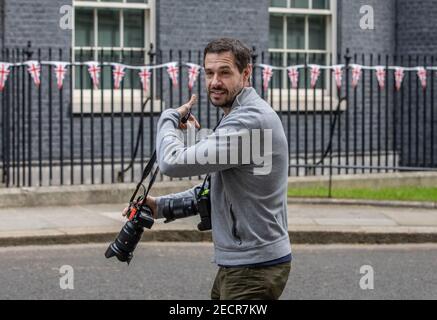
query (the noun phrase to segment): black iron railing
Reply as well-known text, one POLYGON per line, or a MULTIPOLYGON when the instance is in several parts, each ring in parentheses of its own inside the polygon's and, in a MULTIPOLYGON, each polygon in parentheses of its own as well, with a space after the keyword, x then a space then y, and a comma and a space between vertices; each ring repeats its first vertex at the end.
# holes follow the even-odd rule
MULTIPOLYGON (((207 98, 202 71, 192 88, 188 87, 188 69, 186 62, 203 65, 203 53, 199 51, 165 51, 149 49, 141 51, 87 50, 37 49, 29 47, 22 49, 2 49, 0 62, 11 63, 4 88, 0 94, 1 156, 1 180, 7 187, 134 182, 140 177, 143 165, 155 148, 156 126, 160 113, 165 109, 182 105, 193 92, 199 97, 194 113, 204 127, 213 128, 220 117, 220 110, 212 105, 207 98), (119 89, 114 89, 113 66, 109 63, 121 63, 132 66, 157 66, 171 61, 178 62, 177 86, 172 82, 165 67, 150 69, 149 90, 144 91, 136 69, 126 69, 124 78, 119 89), (54 67, 49 61, 69 62, 62 88, 58 88, 54 67), (85 61, 98 61, 101 71, 98 89, 94 88, 85 61), (36 61, 41 65, 40 85, 36 86, 25 61, 36 61)), ((294 176, 432 170, 437 167, 436 107, 435 102, 434 57, 345 54, 339 56, 295 53, 291 54, 257 52, 253 52, 254 71, 251 84, 273 107, 282 121, 289 145, 290 165, 289 174, 294 176), (378 65, 385 66, 386 85, 380 89, 373 69, 363 69, 359 84, 352 87, 352 71, 355 64, 371 67, 378 65), (427 87, 423 88, 415 69, 408 69, 400 89, 396 88, 393 66, 415 67, 422 66, 427 68, 427 87), (294 88, 285 66, 300 65, 298 85, 294 88), (343 64, 343 78, 341 88, 337 87, 333 69, 322 67, 343 64), (277 66, 266 89, 261 65, 277 66), (314 88, 310 88, 312 64, 321 65, 319 78, 314 88)))

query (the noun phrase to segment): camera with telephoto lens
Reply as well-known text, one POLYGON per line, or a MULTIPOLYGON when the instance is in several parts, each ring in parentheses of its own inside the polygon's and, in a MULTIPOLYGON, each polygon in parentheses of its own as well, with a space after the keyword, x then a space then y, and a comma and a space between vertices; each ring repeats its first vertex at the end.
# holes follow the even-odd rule
POLYGON ((195 192, 197 196, 195 198, 191 197, 172 199, 166 199, 164 203, 163 210, 163 216, 166 218, 165 223, 168 223, 178 219, 180 219, 199 214, 201 220, 197 227, 199 231, 204 231, 211 230, 211 207, 209 190, 208 188, 198 187, 195 192))
POLYGON ((141 238, 144 228, 151 229, 154 223, 152 211, 148 206, 140 205, 135 203, 130 205, 127 211, 127 214, 129 221, 125 224, 114 242, 110 245, 105 253, 105 258, 117 257, 119 261, 129 263, 133 257, 133 252, 141 238))
MULTIPOLYGON (((130 263, 133 257, 133 252, 141 238, 144 228, 151 229, 154 223, 152 211, 148 206, 140 204, 143 202, 139 201, 130 205, 127 212, 129 220, 123 227, 116 239, 108 248, 105 254, 106 259, 116 256, 119 261, 130 263)), ((163 214, 166 224, 175 220, 199 214, 201 221, 198 225, 198 231, 206 231, 211 229, 211 207, 209 189, 201 188, 196 188, 197 197, 191 197, 175 199, 166 199, 163 208, 163 214)))

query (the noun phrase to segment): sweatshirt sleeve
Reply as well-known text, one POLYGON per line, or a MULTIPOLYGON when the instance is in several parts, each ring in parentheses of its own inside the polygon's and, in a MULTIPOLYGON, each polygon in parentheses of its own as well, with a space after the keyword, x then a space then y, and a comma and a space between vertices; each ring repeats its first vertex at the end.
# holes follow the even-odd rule
MULTIPOLYGON (((168 109, 162 113, 157 127, 158 131, 156 143, 157 147, 157 159, 161 172, 166 175, 172 177, 185 177, 201 175, 214 172, 226 170, 241 165, 244 158, 242 154, 244 148, 238 148, 239 143, 229 143, 233 139, 244 139, 249 138, 250 133, 238 119, 236 116, 229 116, 223 119, 218 129, 214 132, 193 145, 189 146, 184 143, 183 131, 179 129, 180 115, 175 109, 168 109)), ((248 153, 250 158, 250 153, 246 152, 245 157, 248 153)))
POLYGON ((188 190, 178 193, 166 195, 167 196, 156 197, 157 209, 157 219, 161 219, 164 218, 163 213, 163 206, 166 199, 175 199, 184 198, 195 197, 196 195, 196 188, 198 188, 202 186, 202 184, 200 184, 188 190))

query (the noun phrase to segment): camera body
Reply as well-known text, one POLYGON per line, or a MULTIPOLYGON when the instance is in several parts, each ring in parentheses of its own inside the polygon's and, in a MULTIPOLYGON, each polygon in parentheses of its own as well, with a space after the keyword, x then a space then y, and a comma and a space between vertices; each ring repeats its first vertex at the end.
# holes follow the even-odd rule
POLYGON ((154 223, 153 215, 152 211, 148 206, 144 205, 139 205, 136 203, 132 205, 128 208, 127 216, 128 214, 128 220, 138 227, 144 228, 151 229, 154 223))
POLYGON ((211 220, 211 211, 210 190, 208 189, 201 189, 197 197, 198 211, 201 220, 197 227, 199 231, 207 231, 212 229, 211 220))

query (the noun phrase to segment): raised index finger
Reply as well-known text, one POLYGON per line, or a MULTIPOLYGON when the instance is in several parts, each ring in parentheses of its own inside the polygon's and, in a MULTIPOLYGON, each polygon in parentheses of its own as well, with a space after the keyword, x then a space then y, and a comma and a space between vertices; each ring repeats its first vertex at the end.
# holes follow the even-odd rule
POLYGON ((194 106, 193 105, 197 102, 197 97, 196 95, 192 95, 191 98, 187 104, 190 109, 194 106))

